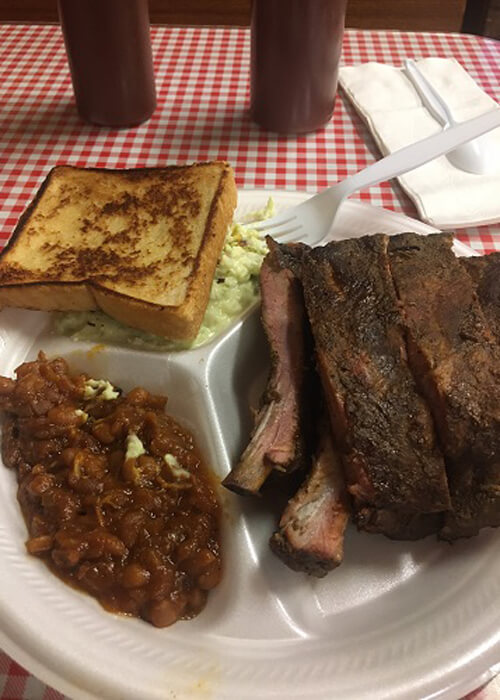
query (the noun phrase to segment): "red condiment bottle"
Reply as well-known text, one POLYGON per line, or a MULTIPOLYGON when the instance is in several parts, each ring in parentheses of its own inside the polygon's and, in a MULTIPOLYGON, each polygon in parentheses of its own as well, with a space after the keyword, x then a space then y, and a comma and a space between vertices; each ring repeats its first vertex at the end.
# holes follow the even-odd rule
POLYGON ((112 127, 130 127, 141 123, 150 117, 156 106, 156 98, 147 0, 58 0, 58 10, 66 47, 78 112, 82 118, 91 123, 112 127))
POLYGON ((308 132, 323 127, 330 119, 334 110, 347 0, 253 0, 251 26, 251 95, 250 112, 253 119, 264 128, 286 134, 308 132))

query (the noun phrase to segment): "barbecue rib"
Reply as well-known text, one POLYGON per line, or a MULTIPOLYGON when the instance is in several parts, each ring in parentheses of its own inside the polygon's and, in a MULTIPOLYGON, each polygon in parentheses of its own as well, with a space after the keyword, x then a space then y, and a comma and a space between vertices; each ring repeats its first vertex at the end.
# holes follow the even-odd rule
POLYGON ((500 526, 500 347, 496 342, 479 304, 473 281, 451 250, 452 235, 438 234, 424 237, 409 233, 391 237, 389 245, 390 265, 396 289, 404 310, 409 361, 416 379, 431 408, 446 458, 452 503, 452 512, 448 514, 440 534, 445 540, 476 534, 482 526, 500 526))
POLYGON ((471 277, 476 287, 476 291, 484 314, 489 325, 498 342, 500 339, 500 253, 493 253, 488 255, 468 258, 461 258, 460 262, 471 277))
POLYGON ((263 263, 260 275, 260 282, 262 302, 262 321, 271 352, 271 371, 256 419, 250 442, 237 464, 223 481, 225 487, 243 495, 257 494, 273 469, 283 472, 290 472, 302 466, 306 459, 305 451, 306 380, 309 359, 307 355, 307 322, 300 282, 296 275, 302 251, 302 246, 281 247, 269 238, 270 251, 263 263))
POLYGON ((389 538, 397 540, 417 540, 440 531, 443 521, 443 512, 425 513, 417 513, 402 507, 398 509, 365 507, 357 510, 356 519, 358 528, 371 533, 382 533, 389 538))
MULTIPOLYGON (((302 276, 306 305, 315 342, 317 362, 327 402, 336 443, 343 454, 348 489, 354 500, 355 519, 359 527, 398 536, 397 511, 404 508, 405 514, 400 523, 402 534, 408 530, 408 517, 415 521, 412 528, 414 536, 418 536, 418 514, 442 511, 450 506, 444 462, 436 442, 431 416, 425 402, 417 392, 415 382, 407 364, 402 321, 389 269, 386 236, 376 235, 333 243, 310 251, 303 257, 302 276), (377 514, 373 509, 392 512, 377 514)), ((429 526, 424 518, 420 535, 429 534, 429 526)))
POLYGON ((319 577, 323 577, 342 562, 344 533, 350 514, 350 503, 346 489, 339 456, 333 445, 330 428, 325 415, 320 422, 320 431, 317 451, 313 458, 311 470, 301 487, 289 502, 280 519, 278 531, 273 534, 270 540, 271 550, 293 570, 300 571, 319 577))

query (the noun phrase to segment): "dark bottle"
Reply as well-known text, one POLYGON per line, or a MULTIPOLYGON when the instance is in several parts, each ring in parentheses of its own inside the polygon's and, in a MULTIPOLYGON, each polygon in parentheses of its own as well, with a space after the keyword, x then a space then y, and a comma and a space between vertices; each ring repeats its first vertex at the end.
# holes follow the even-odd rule
POLYGON ((337 84, 347 0, 253 0, 251 30, 251 99, 250 110, 252 118, 264 128, 286 134, 313 131, 325 125, 333 114, 337 84))
POLYGON ((156 99, 147 0, 58 0, 58 10, 65 42, 78 112, 83 119, 95 124, 113 127, 129 127, 139 124, 150 117, 156 106, 156 99))

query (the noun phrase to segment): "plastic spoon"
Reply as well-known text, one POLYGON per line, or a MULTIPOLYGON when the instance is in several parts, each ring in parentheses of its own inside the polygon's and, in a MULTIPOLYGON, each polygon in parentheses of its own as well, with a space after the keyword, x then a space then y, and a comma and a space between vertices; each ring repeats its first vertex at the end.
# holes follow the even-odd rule
MULTIPOLYGON (((499 155, 494 149, 488 148, 482 140, 476 139, 463 144, 445 155, 453 166, 470 173, 479 174, 485 174, 498 171, 499 165, 499 155)), ((442 98, 424 76, 412 59, 405 59, 405 72, 418 92, 424 104, 431 113, 442 125, 446 129, 458 123, 453 117, 448 107, 442 98)))

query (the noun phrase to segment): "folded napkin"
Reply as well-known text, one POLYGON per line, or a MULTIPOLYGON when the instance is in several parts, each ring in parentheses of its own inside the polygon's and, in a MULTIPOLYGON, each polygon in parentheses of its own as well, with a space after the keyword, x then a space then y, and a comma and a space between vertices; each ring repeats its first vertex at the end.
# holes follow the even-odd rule
MULTIPOLYGON (((422 219, 440 229, 481 225, 500 221, 500 128, 479 137, 498 153, 498 172, 486 175, 470 174, 454 167, 444 155, 398 178, 401 185, 415 203, 422 219)), ((371 62, 354 67, 343 67, 340 71, 340 82, 345 92, 369 127, 381 151, 385 155, 440 131, 442 127, 423 105, 419 94, 401 69, 389 65, 371 62)), ((421 71, 446 102, 456 121, 464 121, 499 106, 483 92, 457 61, 443 58, 427 58, 416 62, 421 71)))

